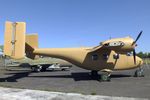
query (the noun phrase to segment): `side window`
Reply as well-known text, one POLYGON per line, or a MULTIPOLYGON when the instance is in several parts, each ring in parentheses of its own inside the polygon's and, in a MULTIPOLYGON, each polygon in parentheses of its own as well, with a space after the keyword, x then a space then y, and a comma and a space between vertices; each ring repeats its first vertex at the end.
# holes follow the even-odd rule
POLYGON ((92 60, 98 60, 98 56, 99 55, 96 54, 92 55, 92 60))
POLYGON ((103 54, 103 59, 107 60, 109 56, 107 55, 109 54, 103 54))

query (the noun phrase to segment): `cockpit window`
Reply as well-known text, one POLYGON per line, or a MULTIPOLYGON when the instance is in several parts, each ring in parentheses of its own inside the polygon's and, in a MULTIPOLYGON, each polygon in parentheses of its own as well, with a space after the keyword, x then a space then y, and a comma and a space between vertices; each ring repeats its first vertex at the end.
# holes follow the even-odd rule
POLYGON ((103 59, 107 60, 109 56, 107 55, 109 54, 103 54, 103 59))
POLYGON ((109 47, 110 46, 111 47, 124 46, 125 44, 121 41, 114 41, 110 42, 106 42, 104 45, 104 46, 109 47))

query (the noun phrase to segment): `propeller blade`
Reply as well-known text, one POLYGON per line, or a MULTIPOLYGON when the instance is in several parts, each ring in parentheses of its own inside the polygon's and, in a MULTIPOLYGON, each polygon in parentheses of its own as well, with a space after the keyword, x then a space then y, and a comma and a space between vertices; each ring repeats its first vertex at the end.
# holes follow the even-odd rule
POLYGON ((133 53, 134 64, 136 64, 136 53, 134 48, 133 53))
POLYGON ((134 42, 131 44, 133 45, 137 42, 141 35, 143 31, 141 31, 134 42))

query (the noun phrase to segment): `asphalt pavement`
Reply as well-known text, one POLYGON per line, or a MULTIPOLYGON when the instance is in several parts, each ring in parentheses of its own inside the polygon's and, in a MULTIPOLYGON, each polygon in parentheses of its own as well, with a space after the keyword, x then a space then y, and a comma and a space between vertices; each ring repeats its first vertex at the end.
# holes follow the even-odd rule
POLYGON ((89 95, 89 94, 96 95, 114 96, 125 97, 144 98, 149 98, 150 100, 150 65, 144 65, 144 69, 145 77, 133 77, 134 71, 136 70, 125 71, 121 71, 113 72, 111 76, 111 81, 109 82, 100 82, 98 78, 92 78, 90 75, 90 71, 74 66, 70 69, 66 71, 48 71, 44 72, 36 73, 31 72, 30 69, 26 68, 7 68, 10 70, 4 70, 3 66, 0 67, 0 86, 4 87, 15 88, 31 89, 38 90, 42 90, 58 92, 73 93, 79 93, 89 95))

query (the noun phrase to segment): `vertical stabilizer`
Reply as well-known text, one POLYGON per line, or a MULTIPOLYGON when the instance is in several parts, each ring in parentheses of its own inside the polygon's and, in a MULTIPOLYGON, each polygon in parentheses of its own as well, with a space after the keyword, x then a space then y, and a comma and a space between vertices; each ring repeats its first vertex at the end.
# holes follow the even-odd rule
POLYGON ((8 56, 15 59, 19 59, 24 58, 25 54, 25 39, 26 27, 26 23, 24 22, 6 22, 5 24, 5 28, 4 43, 4 55, 7 56, 8 56))

